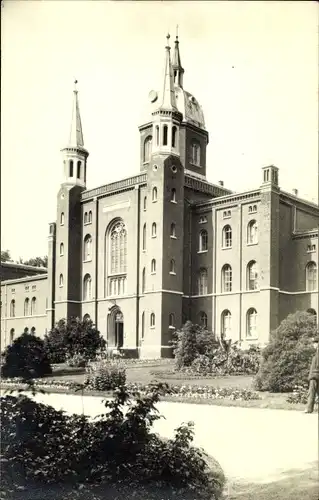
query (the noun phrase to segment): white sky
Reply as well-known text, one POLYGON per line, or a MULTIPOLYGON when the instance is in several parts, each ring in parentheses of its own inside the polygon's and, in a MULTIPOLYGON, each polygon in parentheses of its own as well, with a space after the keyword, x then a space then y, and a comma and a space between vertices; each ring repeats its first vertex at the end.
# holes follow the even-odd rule
POLYGON ((62 178, 62 159, 60 150, 67 142, 71 119, 73 80, 77 77, 85 145, 90 153, 88 164, 88 189, 137 173, 139 169, 139 136, 138 127, 150 90, 161 86, 164 61, 165 36, 169 29, 174 40, 176 23, 179 27, 182 63, 185 69, 184 87, 195 95, 203 108, 210 141, 208 148, 208 180, 215 182, 223 178, 226 187, 238 191, 257 188, 261 182, 261 166, 273 163, 280 168, 279 179, 282 189, 289 191, 296 187, 300 196, 314 201, 318 201, 318 7, 316 2, 198 2, 119 2, 59 0, 26 1, 4 0, 2 11, 1 165, 2 169, 1 210, 1 249, 10 249, 14 258, 47 254, 48 223, 56 219, 56 195, 62 178))

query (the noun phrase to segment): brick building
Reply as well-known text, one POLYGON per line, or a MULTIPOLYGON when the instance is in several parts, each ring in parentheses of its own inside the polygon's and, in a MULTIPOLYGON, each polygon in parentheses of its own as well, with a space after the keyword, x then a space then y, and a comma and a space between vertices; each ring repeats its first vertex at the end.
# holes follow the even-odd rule
POLYGON ((181 63, 178 38, 172 56, 167 42, 163 90, 149 92, 149 115, 140 128, 140 172, 129 178, 90 190, 86 189, 87 162, 89 154, 84 145, 78 99, 78 90, 74 89, 74 107, 69 144, 62 150, 64 180, 58 192, 56 222, 49 224, 48 274, 4 280, 1 286, 2 314, 1 318, 2 346, 9 342, 26 327, 34 328, 40 336, 60 318, 73 316, 90 317, 107 339, 109 346, 123 347, 143 357, 169 356, 171 352, 169 342, 173 330, 180 327, 186 319, 204 325, 211 331, 245 343, 266 343, 270 333, 288 314, 298 310, 309 310, 317 315, 319 307, 317 271, 319 206, 281 190, 279 186, 279 169, 274 166, 263 167, 261 174, 261 185, 252 191, 233 193, 222 185, 211 184, 206 178, 206 150, 209 140, 202 110, 196 98, 184 89, 184 70, 181 63))

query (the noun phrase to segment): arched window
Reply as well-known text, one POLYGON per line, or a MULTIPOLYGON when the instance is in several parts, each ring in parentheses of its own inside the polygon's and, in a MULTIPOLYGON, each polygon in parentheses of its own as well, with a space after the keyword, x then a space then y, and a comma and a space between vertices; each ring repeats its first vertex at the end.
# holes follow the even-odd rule
POLYGON ((37 301, 35 297, 33 297, 31 301, 31 315, 36 315, 37 311, 36 309, 37 301))
POLYGON ((200 166, 200 146, 198 142, 194 141, 193 142, 191 145, 190 154, 190 163, 191 163, 196 166, 200 166))
POLYGON ((83 281, 83 300, 90 300, 92 297, 92 280, 90 275, 88 274, 86 274, 83 281))
POLYGON ((87 224, 88 222, 88 214, 86 211, 84 214, 84 224, 87 224))
POLYGON ((232 269, 230 265, 228 264, 227 264, 223 266, 222 271, 222 292, 231 292, 232 290, 232 269))
POLYGON ((146 250, 146 222, 143 227, 142 240, 142 250, 146 250))
POLYGON ((92 211, 89 211, 88 218, 88 222, 91 223, 92 223, 92 211))
POLYGON ((147 198, 145 195, 143 202, 143 210, 146 211, 147 207, 147 198))
POLYGON ((247 319, 246 336, 250 338, 257 338, 257 313, 256 309, 252 308, 250 308, 247 312, 247 319))
POLYGON ((63 287, 64 282, 63 278, 63 274, 60 274, 59 279, 59 287, 63 287))
POLYGON ((10 344, 12 344, 14 340, 15 329, 13 327, 10 331, 10 344))
POLYGON ((16 300, 12 299, 10 305, 10 317, 15 317, 15 301, 16 300))
POLYGON ((207 284, 208 278, 207 269, 203 268, 201 268, 199 272, 198 279, 198 295, 206 295, 207 293, 207 284))
POLYGON ((172 129, 172 147, 175 148, 176 146, 176 138, 177 130, 176 126, 173 126, 172 129))
POLYGON ((165 125, 163 127, 163 145, 166 146, 167 146, 168 142, 168 127, 169 126, 165 125))
POLYGON ((175 315, 172 313, 170 313, 169 316, 169 328, 174 329, 175 327, 175 315))
POLYGON ((208 249, 208 234, 206 230, 201 230, 199 234, 199 251, 202 252, 207 251, 208 249))
POLYGON ((157 200, 157 189, 155 186, 152 190, 152 202, 156 202, 157 200))
POLYGON ((29 306, 30 304, 29 298, 26 298, 24 302, 24 316, 29 316, 30 314, 29 306))
POLYGON ((28 333, 29 330, 28 327, 25 327, 24 329, 24 333, 28 333))
POLYGON ((156 145, 159 146, 159 126, 157 125, 155 129, 156 131, 156 145))
POLYGON ((152 225, 152 236, 153 238, 157 236, 157 229, 155 221, 152 225))
POLYGON ((73 160, 70 160, 69 165, 69 177, 73 177, 73 168, 74 164, 73 160))
POLYGON ((80 179, 81 177, 81 161, 78 161, 77 164, 77 178, 80 179))
POLYGON ((141 327, 141 338, 144 339, 145 331, 145 313, 144 310, 142 314, 141 327))
POLYGON ((63 243, 60 243, 60 256, 63 256, 64 254, 64 247, 63 243))
POLYGON ((152 259, 151 264, 151 273, 154 274, 156 273, 156 260, 154 259, 152 259))
POLYGON ((200 326, 205 329, 207 329, 208 321, 207 315, 204 311, 200 312, 199 316, 200 322, 200 326))
POLYGON ((89 314, 85 314, 83 317, 83 322, 91 321, 89 320, 91 319, 89 314))
POLYGON ((224 226, 222 234, 222 244, 223 248, 230 248, 232 245, 232 230, 230 225, 225 225, 227 226, 224 226))
POLYGON ((153 313, 151 313, 150 318, 150 325, 151 327, 155 327, 155 314, 153 313))
POLYGON ((91 235, 86 235, 84 239, 84 245, 83 260, 86 261, 91 260, 92 258, 92 240, 91 235))
POLYGON ((171 197, 170 201, 174 203, 176 203, 176 189, 174 188, 172 188, 171 193, 171 197))
POLYGON ((176 238, 176 225, 173 221, 173 223, 171 223, 170 232, 170 237, 172 238, 176 238))
POLYGON ((122 273, 126 273, 127 263, 126 265, 127 251, 127 233, 126 228, 123 222, 119 220, 113 227, 110 234, 111 246, 111 274, 122 273))
POLYGON ((149 162, 150 160, 152 148, 152 136, 148 136, 145 140, 144 143, 144 147, 143 160, 144 164, 145 162, 149 162))
POLYGON ((315 291, 317 288, 317 266, 315 262, 309 262, 306 267, 306 281, 307 291, 315 291))
POLYGON ((254 244, 258 243, 258 230, 257 223, 255 220, 251 220, 248 224, 247 229, 247 243, 250 244, 254 244))
POLYGON ((224 339, 225 338, 230 338, 231 330, 231 314, 229 310, 224 310, 221 315, 221 333, 224 339))
POLYGON ((36 331, 36 328, 33 326, 31 329, 31 334, 34 335, 35 335, 36 331))
POLYGON ((255 261, 252 261, 248 263, 247 268, 247 290, 254 290, 258 289, 258 270, 257 265, 255 261))
POLYGON ((176 270, 175 261, 174 259, 171 259, 170 264, 170 274, 176 274, 176 270))
POLYGON ((64 212, 61 212, 60 219, 60 225, 64 225, 64 212))
POLYGON ((146 277, 146 270, 144 266, 142 273, 142 293, 145 293, 146 277))

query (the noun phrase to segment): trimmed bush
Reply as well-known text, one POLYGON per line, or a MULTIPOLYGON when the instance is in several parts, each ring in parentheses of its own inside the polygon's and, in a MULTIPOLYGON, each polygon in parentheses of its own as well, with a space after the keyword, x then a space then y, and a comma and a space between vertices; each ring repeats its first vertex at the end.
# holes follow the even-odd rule
POLYGON ((44 376, 52 373, 50 363, 44 347, 44 342, 40 338, 28 333, 23 333, 22 335, 15 339, 11 345, 7 346, 4 352, 4 363, 1 367, 1 376, 5 378, 10 377, 21 377, 25 379, 36 378, 44 376))
POLYGON ((113 390, 117 387, 125 385, 126 379, 126 372, 125 367, 120 361, 104 359, 93 362, 89 362, 86 369, 87 373, 86 377, 85 382, 86 387, 92 390, 106 391, 113 390))
POLYGON ((258 373, 255 379, 255 387, 257 390, 274 392, 292 392, 295 386, 308 384, 308 376, 312 357, 315 353, 311 339, 316 335, 317 329, 315 316, 305 312, 298 312, 288 316, 271 335, 270 342, 264 349, 262 353, 262 362, 258 373))
POLYGON ((104 339, 96 328, 91 320, 85 320, 83 321, 78 318, 72 318, 67 321, 64 319, 60 320, 54 328, 46 335, 44 340, 47 353, 52 363, 62 363, 66 361, 67 356, 72 357, 81 354, 87 360, 95 358, 98 351, 105 348, 106 343, 104 339))
POLYGON ((194 491, 194 498, 220 499, 225 481, 225 477, 220 467, 210 471, 207 464, 207 456, 200 450, 191 445, 193 438, 193 427, 191 423, 181 426, 176 430, 174 438, 166 440, 151 432, 152 425, 159 417, 155 405, 159 400, 161 386, 150 386, 147 395, 141 399, 137 393, 133 404, 125 387, 117 388, 114 401, 105 401, 106 412, 102 418, 93 422, 85 416, 69 416, 46 405, 36 403, 25 396, 15 397, 9 396, 1 398, 2 446, 2 484, 7 484, 21 477, 29 484, 31 480, 44 485, 71 482, 75 484, 92 483, 131 485, 153 484, 157 488, 162 485, 194 491), (124 413, 124 405, 128 409, 124 413))

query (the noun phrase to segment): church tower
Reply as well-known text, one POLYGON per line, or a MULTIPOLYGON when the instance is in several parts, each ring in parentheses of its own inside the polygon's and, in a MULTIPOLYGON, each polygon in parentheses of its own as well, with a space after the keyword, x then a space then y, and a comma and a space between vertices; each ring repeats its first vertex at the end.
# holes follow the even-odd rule
POLYGON ((84 147, 84 143, 80 113, 78 98, 77 81, 75 81, 75 87, 73 93, 73 109, 69 141, 66 147, 62 148, 64 178, 57 196, 57 218, 55 236, 55 315, 55 321, 76 316, 81 316, 82 284, 81 270, 82 266, 82 226, 81 203, 81 194, 86 188, 86 171, 88 152, 84 147))
POLYGON ((147 175, 146 200, 146 208, 141 229, 142 249, 140 268, 142 272, 143 294, 140 301, 140 308, 143 320, 143 342, 140 353, 141 357, 149 357, 168 356, 172 353, 170 343, 173 328, 181 326, 183 278, 183 224, 184 202, 184 168, 180 160, 180 125, 183 117, 177 107, 174 86, 174 77, 168 35, 165 51, 165 67, 162 91, 159 95, 158 102, 151 115, 151 122, 148 126, 149 141, 151 146, 148 159, 144 164, 147 175))

